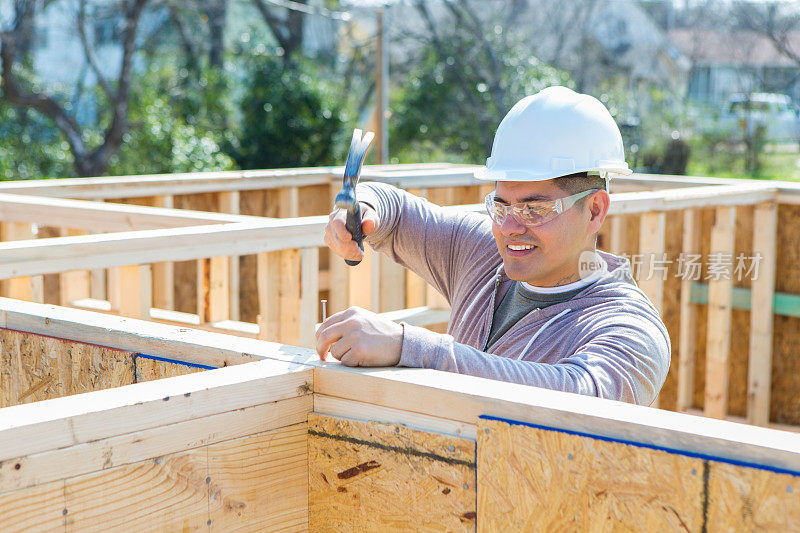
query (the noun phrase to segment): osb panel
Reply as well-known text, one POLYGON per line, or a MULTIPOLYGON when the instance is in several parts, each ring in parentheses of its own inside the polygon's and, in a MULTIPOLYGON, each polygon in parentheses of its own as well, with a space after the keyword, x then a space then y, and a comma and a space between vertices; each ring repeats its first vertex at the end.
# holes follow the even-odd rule
POLYGON ((354 421, 312 414, 309 418, 309 524, 311 531, 367 531, 404 530, 433 531, 474 530, 476 522, 475 442, 467 439, 413 430, 399 425, 354 421))
MULTIPOLYGON (((797 348, 800 344, 800 318, 775 315, 774 320, 774 331, 771 403, 771 420, 779 423, 800 424, 800 403, 797 392, 800 388, 800 352, 797 348)), ((800 294, 800 234, 797 230, 800 226, 800 205, 779 205, 778 217, 776 280, 776 292, 784 292, 792 294, 800 294)))
POLYGON ((134 382, 133 353, 115 349, 9 330, 0 330, 0 407, 26 403, 126 385, 134 382))
POLYGON ((241 528, 252 530, 307 530, 307 425, 299 424, 251 436, 146 460, 106 470, 0 495, 4 531, 48 531, 62 528, 68 531, 144 530, 183 531, 214 528, 224 531, 241 528))
POLYGON ((800 477, 793 475, 710 461, 708 492, 708 531, 768 531, 783 532, 800 530, 800 477))
POLYGON ((162 361, 136 355, 135 358, 135 377, 137 383, 147 381, 184 375, 203 371, 204 369, 191 366, 185 364, 162 361))
POLYGON ((478 525, 482 531, 699 531, 703 522, 702 504, 703 482, 702 460, 662 451, 499 421, 481 419, 478 428, 478 525))

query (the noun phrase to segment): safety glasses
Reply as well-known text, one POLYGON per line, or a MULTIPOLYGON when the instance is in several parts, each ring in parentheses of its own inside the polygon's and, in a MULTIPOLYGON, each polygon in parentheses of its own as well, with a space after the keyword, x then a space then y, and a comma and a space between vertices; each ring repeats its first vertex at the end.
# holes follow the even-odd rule
POLYGON ((545 224, 572 207, 577 201, 601 189, 590 189, 580 193, 550 201, 523 202, 507 205, 495 201, 495 192, 490 192, 485 199, 485 206, 490 216, 495 223, 502 225, 508 215, 512 213, 520 223, 528 227, 533 227, 545 224))

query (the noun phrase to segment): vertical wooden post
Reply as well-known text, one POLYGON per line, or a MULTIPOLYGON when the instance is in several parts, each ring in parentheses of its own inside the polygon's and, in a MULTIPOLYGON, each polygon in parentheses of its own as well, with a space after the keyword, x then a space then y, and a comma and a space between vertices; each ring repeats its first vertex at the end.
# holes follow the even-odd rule
MULTIPOLYGON (((89 270, 89 297, 98 300, 108 300, 107 291, 107 270, 101 268, 99 269, 93 269, 89 270)), ((93 201, 101 203, 105 201, 103 198, 95 198, 91 200, 93 201)))
POLYGON ((388 160, 388 121, 387 117, 389 69, 388 48, 384 42, 388 35, 386 27, 385 13, 383 9, 377 9, 377 30, 376 63, 376 127, 375 150, 375 160, 377 164, 386 164, 388 160))
MULTIPOLYGON (((643 262, 638 283, 640 288, 648 297, 661 315, 663 308, 663 292, 664 274, 658 266, 665 267, 665 212, 652 212, 641 215, 640 224, 639 253, 643 254, 643 262)), ((658 395, 650 406, 655 408, 659 407, 659 398, 658 395)))
POLYGON ((757 277, 751 281, 751 318, 748 381, 747 423, 756 425, 765 426, 769 423, 772 358, 773 326, 773 307, 777 245, 777 207, 774 201, 755 205, 754 216, 753 253, 754 257, 760 254, 757 277))
MULTIPOLYGON (((153 285, 153 306, 157 308, 171 310, 175 309, 174 290, 174 263, 170 262, 152 264, 153 285)), ((174 201, 172 195, 154 197, 154 207, 174 208, 174 201)))
POLYGON ((293 218, 299 216, 299 191, 298 187, 285 187, 278 189, 278 216, 281 218, 293 218))
MULTIPOLYGON (((227 318, 231 320, 240 320, 240 289, 239 256, 232 256, 227 259, 228 263, 228 289, 229 293, 228 298, 228 314, 227 318)), ((240 195, 239 191, 225 191, 219 193, 218 201, 219 205, 219 211, 222 213, 235 214, 240 214, 240 195)))
POLYGON ((258 317, 259 332, 258 339, 280 342, 280 301, 279 297, 280 275, 280 265, 281 251, 276 252, 264 252, 257 254, 257 279, 259 312, 258 317))
POLYGON ((661 314, 663 304, 663 274, 658 270, 658 265, 665 266, 665 212, 650 212, 641 215, 640 226, 639 253, 643 254, 643 261, 640 273, 639 287, 648 297, 661 314))
MULTIPOLYGON (((732 271, 727 274, 709 279, 708 328, 706 358, 706 373, 704 414, 709 417, 723 419, 727 412, 730 339, 732 300, 732 271)), ((735 230, 735 207, 716 207, 715 220, 711 233, 710 259, 713 261, 714 254, 733 254, 735 230)))
MULTIPOLYGON (((330 314, 344 310, 350 306, 350 277, 349 272, 350 268, 345 264, 343 259, 329 250, 329 288, 328 309, 330 314)), ((330 186, 330 197, 334 198, 341 188, 341 180, 334 180, 330 186)))
MULTIPOLYGON (((691 302, 691 287, 693 280, 684 271, 681 282, 680 303, 679 362, 678 369, 677 396, 676 410, 685 411, 693 406, 695 382, 697 306, 691 302)), ((681 251, 685 254, 700 255, 700 225, 699 212, 695 209, 686 209, 683 213, 683 230, 681 251)))
POLYGON ((613 215, 610 222, 611 224, 610 243, 609 252, 615 255, 621 255, 627 253, 627 228, 625 215, 613 215))
POLYGON ((299 345, 304 347, 311 348, 315 347, 315 327, 319 318, 319 248, 307 248, 301 250, 300 265, 300 320, 299 345))
MULTIPOLYGON (((90 278, 88 270, 77 270, 60 274, 60 305, 65 306, 70 306, 72 301, 88 298, 90 295, 90 278)), ((88 231, 73 229, 62 229, 62 235, 70 236, 86 235, 88 231)))
POLYGON ((111 300, 112 310, 122 316, 146 320, 150 318, 150 310, 152 306, 152 278, 150 265, 128 265, 119 267, 113 267, 109 269, 109 296, 111 300))
MULTIPOLYGON (((36 290, 36 287, 42 285, 43 276, 25 276, 3 280, 4 290, 2 295, 15 299, 34 301, 42 302, 41 290, 36 290)), ((2 241, 25 240, 34 239, 32 227, 30 223, 7 222, 2 224, 2 241)))

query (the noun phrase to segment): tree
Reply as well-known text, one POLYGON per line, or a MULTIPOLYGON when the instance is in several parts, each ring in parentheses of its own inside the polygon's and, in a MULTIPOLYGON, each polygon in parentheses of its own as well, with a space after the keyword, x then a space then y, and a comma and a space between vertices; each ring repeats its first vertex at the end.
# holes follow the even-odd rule
POLYGON ((265 56, 254 56, 249 63, 245 94, 240 105, 243 110, 240 127, 236 130, 230 151, 237 162, 243 169, 312 166, 333 164, 339 161, 339 146, 344 124, 336 93, 324 80, 310 62, 299 62, 290 67, 277 58, 265 56))
POLYGON ((134 56, 136 52, 136 37, 141 15, 149 0, 123 0, 120 4, 123 20, 122 54, 118 76, 115 85, 108 81, 99 66, 85 32, 86 0, 80 0, 77 24, 86 59, 98 80, 110 117, 97 146, 90 146, 86 130, 67 109, 60 97, 49 93, 24 79, 20 56, 26 40, 25 25, 20 22, 32 16, 30 10, 35 3, 28 0, 18 0, 15 4, 15 23, 11 29, 0 32, 0 63, 3 67, 1 84, 5 100, 21 109, 29 109, 37 111, 54 123, 66 140, 73 158, 76 171, 79 176, 96 176, 105 172, 111 158, 119 148, 128 130, 128 111, 134 56))
POLYGON ((474 163, 481 161, 490 153, 496 126, 516 101, 549 85, 570 83, 568 74, 542 62, 531 55, 525 44, 524 34, 515 22, 520 2, 504 3, 496 10, 478 9, 482 4, 473 0, 445 0, 438 5, 443 9, 434 15, 430 2, 415 0, 413 6, 425 32, 403 27, 400 31, 417 46, 403 64, 393 66, 395 73, 405 77, 405 83, 393 93, 390 151, 397 159, 418 158, 420 153, 437 151, 436 157, 447 157, 474 163))

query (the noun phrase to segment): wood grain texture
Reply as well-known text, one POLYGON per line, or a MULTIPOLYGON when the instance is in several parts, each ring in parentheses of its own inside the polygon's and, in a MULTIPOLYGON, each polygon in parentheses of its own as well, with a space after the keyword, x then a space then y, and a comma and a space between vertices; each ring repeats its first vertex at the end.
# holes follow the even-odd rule
POLYGON ((724 463, 709 461, 708 506, 708 531, 771 531, 780 532, 800 530, 800 477, 792 475, 724 463))
POLYGON ((214 529, 224 531, 241 528, 247 530, 304 530, 307 526, 307 425, 303 423, 230 441, 196 448, 188 451, 161 456, 96 473, 74 477, 40 486, 4 494, 0 498, 4 531, 52 530, 62 528, 68 531, 106 531, 110 530, 159 531, 214 529))
POLYGON ((172 362, 162 361, 136 355, 135 358, 135 382, 137 383, 184 375, 203 371, 204 369, 176 362, 172 362))
POLYGON ((311 531, 380 531, 401 529, 422 531, 473 530, 476 522, 475 442, 467 439, 413 430, 398 425, 355 421, 312 414, 309 418, 309 524, 311 531))
POLYGON ((478 427, 478 523, 481 531, 664 531, 699 531, 703 520, 701 498, 703 489, 702 460, 651 449, 499 421, 480 419, 478 427))
POLYGON ((0 408, 125 385, 134 383, 133 353, 105 347, 52 338, 29 333, 0 329, 0 408))

